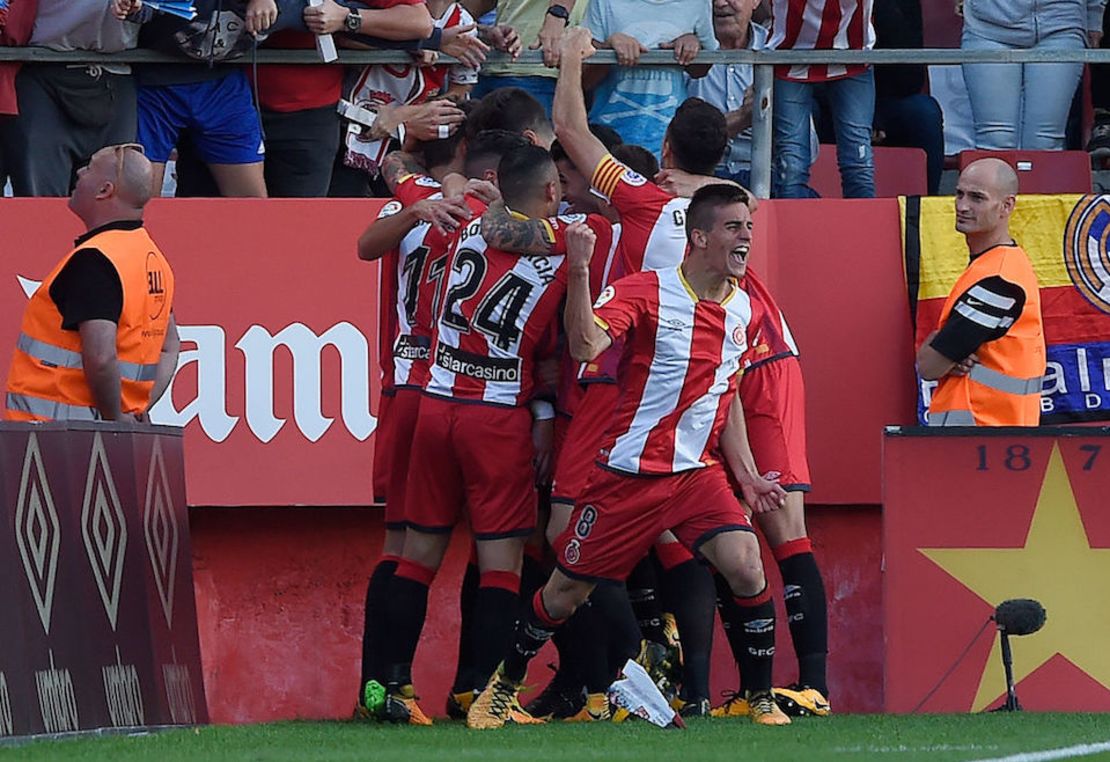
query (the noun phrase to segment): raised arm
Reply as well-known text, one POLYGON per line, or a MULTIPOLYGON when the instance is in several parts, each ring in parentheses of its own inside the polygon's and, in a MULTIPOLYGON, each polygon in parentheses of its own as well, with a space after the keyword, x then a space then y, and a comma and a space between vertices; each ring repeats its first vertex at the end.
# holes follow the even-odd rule
POLYGON ((590 178, 598 164, 607 152, 600 140, 590 132, 582 85, 582 62, 595 52, 590 33, 585 27, 576 27, 563 34, 560 65, 552 111, 555 132, 560 144, 580 172, 590 178))
POLYGON ((470 219, 471 213, 469 207, 457 200, 436 200, 424 199, 387 216, 379 217, 368 226, 358 240, 358 257, 364 261, 373 261, 380 258, 398 246, 411 229, 421 222, 427 222, 444 234, 453 233, 461 223, 470 219))
POLYGON ((566 229, 568 274, 568 286, 564 317, 569 352, 574 360, 585 363, 596 358, 611 345, 611 337, 597 324, 590 294, 590 264, 597 238, 594 232, 586 223, 573 223, 566 229))

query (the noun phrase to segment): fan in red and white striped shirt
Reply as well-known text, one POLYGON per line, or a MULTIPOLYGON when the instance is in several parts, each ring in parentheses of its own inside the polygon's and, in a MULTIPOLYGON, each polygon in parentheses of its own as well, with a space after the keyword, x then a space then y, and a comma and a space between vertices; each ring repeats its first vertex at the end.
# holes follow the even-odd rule
MULTIPOLYGON (((874 46, 876 37, 871 18, 874 0, 772 0, 772 32, 768 45, 769 49, 786 50, 871 50, 874 46)), ((799 81, 816 82, 859 74, 867 68, 865 64, 813 64, 813 65, 776 66, 776 75, 781 78, 799 81)))

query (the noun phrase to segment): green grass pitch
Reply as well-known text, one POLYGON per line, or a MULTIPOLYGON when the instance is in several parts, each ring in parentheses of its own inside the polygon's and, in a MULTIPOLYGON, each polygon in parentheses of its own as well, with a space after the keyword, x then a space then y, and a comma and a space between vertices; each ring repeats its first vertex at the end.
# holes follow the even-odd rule
POLYGON ((685 731, 658 729, 643 722, 587 725, 555 724, 543 727, 511 727, 500 731, 470 732, 460 724, 444 722, 430 728, 395 727, 353 722, 293 722, 262 725, 171 730, 141 735, 37 741, 17 746, 0 746, 0 760, 78 760, 123 762, 130 760, 233 762, 265 762, 280 760, 393 761, 402 762, 430 759, 491 762, 518 760, 545 762, 596 760, 667 760, 671 762, 701 762, 705 760, 846 760, 878 758, 902 761, 996 759, 1018 754, 1070 749, 1054 756, 1041 755, 1033 759, 1110 759, 1110 715, 1030 713, 920 716, 839 716, 801 719, 784 728, 756 728, 745 719, 693 720, 685 731))

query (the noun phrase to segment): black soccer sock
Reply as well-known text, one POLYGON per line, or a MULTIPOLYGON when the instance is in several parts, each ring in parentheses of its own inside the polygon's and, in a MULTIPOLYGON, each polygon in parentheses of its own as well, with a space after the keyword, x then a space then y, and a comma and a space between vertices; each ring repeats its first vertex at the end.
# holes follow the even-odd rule
POLYGON ((529 663, 565 620, 556 620, 549 615, 544 607, 541 588, 533 597, 531 604, 526 606, 524 614, 517 622, 513 638, 513 642, 504 660, 504 676, 517 683, 522 682, 526 676, 529 663))
POLYGON ((383 555, 375 567, 368 581, 365 602, 364 625, 362 642, 361 678, 359 686, 359 703, 363 700, 362 691, 366 681, 373 680, 384 681, 385 658, 382 640, 384 620, 386 616, 385 608, 390 582, 396 569, 398 560, 396 556, 383 555))
POLYGON ((663 611, 657 595, 658 582, 654 558, 648 555, 638 563, 627 579, 628 596, 643 638, 658 643, 666 643, 666 638, 663 628, 663 611))
POLYGON ((606 692, 612 681, 609 671, 607 636, 604 619, 598 605, 592 597, 577 609, 571 619, 575 620, 572 637, 568 639, 569 652, 565 657, 579 665, 581 676, 587 692, 593 694, 606 692))
POLYGON ((798 661, 800 686, 814 688, 828 698, 827 674, 828 630, 827 605, 824 583, 812 551, 811 540, 807 537, 785 543, 772 550, 783 579, 785 605, 794 648, 798 661))
POLYGON ((709 678, 716 593, 712 577, 707 568, 692 558, 664 571, 661 580, 664 606, 674 614, 682 645, 683 663, 683 677, 681 695, 684 700, 695 701, 709 698, 709 678))
POLYGON ((426 616, 429 586, 435 574, 435 570, 415 563, 403 558, 398 565, 389 587, 389 598, 387 602, 387 629, 383 638, 388 666, 385 680, 394 687, 412 683, 411 669, 415 653, 426 616))
POLYGON ((611 682, 629 659, 635 659, 639 653, 642 635, 630 602, 628 593, 624 585, 613 582, 604 582, 597 586, 591 596, 604 630, 604 645, 607 645, 608 667, 607 673, 611 682))
MULTIPOLYGON (((742 615, 726 579, 717 571, 713 575, 717 596, 717 605, 726 637, 732 655, 737 665, 741 661, 744 647, 742 629, 735 624, 740 621, 742 615)), ((739 675, 742 682, 743 676, 739 675)), ((738 686, 742 683, 738 682, 738 686)))
POLYGON ((474 613, 473 664, 473 688, 483 688, 507 650, 520 607, 519 598, 520 576, 514 572, 504 571, 481 572, 474 613))
POLYGON ((769 588, 765 587, 757 596, 732 598, 737 605, 730 615, 737 617, 729 624, 742 634, 742 646, 738 665, 745 689, 750 692, 762 692, 772 689, 773 658, 775 649, 775 611, 769 588))
POLYGON ((478 565, 472 561, 466 567, 459 598, 460 612, 458 658, 455 676, 452 686, 452 693, 460 693, 478 687, 484 687, 484 682, 479 686, 475 673, 474 665, 475 643, 475 609, 477 601, 480 575, 478 565))
POLYGON ((542 561, 541 554, 532 552, 530 547, 526 545, 522 563, 520 592, 521 610, 529 602, 536 591, 544 586, 549 576, 549 571, 545 569, 542 561))

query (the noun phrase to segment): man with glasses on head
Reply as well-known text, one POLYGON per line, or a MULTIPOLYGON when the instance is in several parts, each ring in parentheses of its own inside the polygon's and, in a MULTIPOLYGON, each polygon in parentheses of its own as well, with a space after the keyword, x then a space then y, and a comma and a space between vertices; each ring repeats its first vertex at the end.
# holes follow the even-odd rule
POLYGON ((87 227, 72 249, 45 278, 26 306, 7 383, 4 416, 10 420, 37 421, 64 420, 145 420, 148 409, 166 390, 176 367, 180 343, 172 310, 175 279, 166 259, 142 225, 142 212, 151 195, 152 166, 137 143, 102 147, 79 172, 68 206, 87 227))

